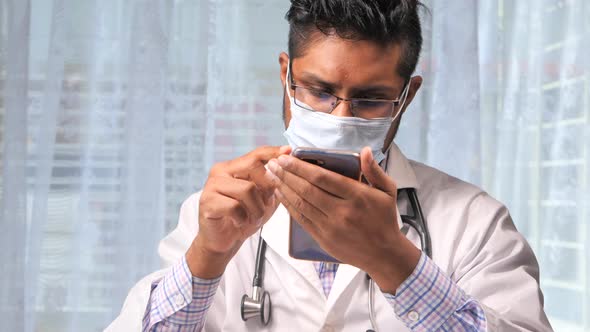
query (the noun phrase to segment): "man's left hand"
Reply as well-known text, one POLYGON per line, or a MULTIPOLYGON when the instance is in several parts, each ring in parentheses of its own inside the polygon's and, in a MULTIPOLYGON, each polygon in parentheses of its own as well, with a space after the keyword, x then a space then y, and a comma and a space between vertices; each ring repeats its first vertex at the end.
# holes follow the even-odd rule
POLYGON ((317 166, 287 155, 269 161, 268 167, 275 176, 276 195, 291 215, 318 243, 327 252, 339 261, 355 266, 369 274, 384 292, 393 293, 412 272, 417 264, 420 256, 420 251, 401 233, 397 220, 397 187, 393 180, 384 172, 374 160, 370 148, 366 147, 361 152, 361 169, 370 186, 317 166))

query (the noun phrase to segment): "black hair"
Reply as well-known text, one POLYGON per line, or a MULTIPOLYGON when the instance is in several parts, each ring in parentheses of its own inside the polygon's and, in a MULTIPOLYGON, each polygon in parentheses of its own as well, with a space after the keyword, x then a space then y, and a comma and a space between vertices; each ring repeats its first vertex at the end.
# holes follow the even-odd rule
POLYGON ((422 45, 422 37, 420 20, 418 11, 423 5, 419 0, 291 0, 291 6, 286 16, 290 26, 288 46, 289 56, 294 59, 304 54, 312 39, 313 33, 318 31, 326 35, 331 35, 335 34, 342 38, 354 40, 363 40, 372 41, 383 47, 393 44, 399 44, 402 48, 401 61, 397 69, 400 76, 409 79, 416 68, 422 45))

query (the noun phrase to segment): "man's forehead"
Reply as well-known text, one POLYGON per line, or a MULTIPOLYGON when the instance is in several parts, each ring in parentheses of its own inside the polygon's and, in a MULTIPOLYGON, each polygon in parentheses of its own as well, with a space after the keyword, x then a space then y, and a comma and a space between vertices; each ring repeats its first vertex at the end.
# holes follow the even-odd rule
POLYGON ((331 35, 322 37, 316 37, 308 41, 309 45, 305 48, 305 52, 291 62, 294 73, 304 73, 309 76, 321 77, 331 81, 344 81, 359 84, 391 84, 403 84, 404 80, 398 73, 398 66, 401 54, 401 47, 397 44, 390 44, 384 47, 375 42, 364 40, 353 40, 341 38, 335 35, 331 35))

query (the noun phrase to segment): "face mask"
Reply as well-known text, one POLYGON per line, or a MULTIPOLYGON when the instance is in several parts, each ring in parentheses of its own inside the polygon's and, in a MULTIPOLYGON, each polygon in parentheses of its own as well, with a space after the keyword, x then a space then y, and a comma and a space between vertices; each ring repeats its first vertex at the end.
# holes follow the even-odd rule
MULTIPOLYGON (((393 122, 401 112, 390 118, 368 119, 353 117, 343 117, 321 112, 316 112, 308 110, 295 104, 294 99, 290 94, 290 90, 287 82, 286 91, 290 101, 291 119, 284 136, 292 148, 303 147, 309 147, 355 151, 360 152, 366 145, 371 148, 375 161, 379 164, 384 160, 387 152, 382 151, 386 135, 393 122)), ((403 102, 399 110, 403 109, 407 95, 407 90, 403 102)), ((286 80, 289 82, 290 69, 288 69, 286 80)))

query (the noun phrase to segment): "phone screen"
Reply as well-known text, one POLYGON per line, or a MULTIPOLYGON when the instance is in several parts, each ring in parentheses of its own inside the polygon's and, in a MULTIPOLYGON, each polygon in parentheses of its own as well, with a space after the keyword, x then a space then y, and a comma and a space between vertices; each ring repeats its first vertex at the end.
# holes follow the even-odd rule
MULTIPOLYGON (((330 150, 326 150, 314 148, 298 148, 293 151, 293 156, 313 164, 356 180, 360 180, 361 175, 360 164, 360 157, 359 153, 350 151, 330 150)), ((291 217, 290 224, 289 254, 294 258, 299 259, 316 261, 339 262, 322 249, 316 241, 300 226, 298 222, 291 217)))

